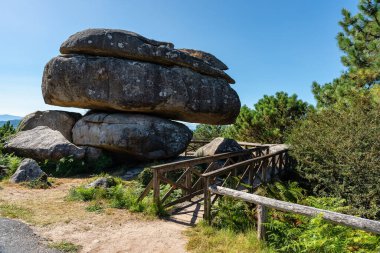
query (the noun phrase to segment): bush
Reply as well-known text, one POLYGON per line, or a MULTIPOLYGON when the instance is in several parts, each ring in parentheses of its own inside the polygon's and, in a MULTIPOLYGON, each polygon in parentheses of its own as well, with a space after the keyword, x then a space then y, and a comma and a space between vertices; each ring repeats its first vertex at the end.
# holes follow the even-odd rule
POLYGON ((380 219, 380 186, 379 182, 380 174, 380 104, 373 101, 370 97, 364 95, 352 99, 351 104, 322 110, 318 112, 310 114, 308 118, 293 130, 289 138, 292 149, 290 154, 299 162, 296 170, 302 178, 307 181, 312 191, 318 196, 331 196, 347 200, 347 204, 354 208, 353 213, 369 218, 380 219))
POLYGON ((217 204, 212 212, 212 216, 214 217, 212 221, 212 226, 221 229, 228 229, 235 232, 242 232, 247 231, 254 228, 254 209, 250 207, 250 205, 245 202, 231 198, 227 197, 221 197, 217 202, 217 204))
POLYGON ((98 211, 103 209, 104 205, 109 207, 121 209, 127 209, 133 212, 142 212, 149 215, 165 216, 167 214, 162 207, 156 207, 152 202, 152 198, 148 197, 139 202, 138 198, 143 189, 139 183, 135 182, 130 182, 127 186, 120 178, 113 178, 116 183, 116 185, 106 189, 99 187, 97 188, 84 186, 84 185, 71 189, 66 200, 77 201, 93 202, 85 209, 89 211, 98 211))
MULTIPOLYGON (((380 248, 380 237, 363 231, 353 229, 343 226, 335 225, 329 222, 323 220, 321 216, 313 218, 295 214, 282 212, 270 208, 268 221, 265 225, 267 229, 267 244, 277 252, 340 252, 377 252, 380 248)), ((318 208, 342 213, 346 213, 350 211, 351 207, 346 205, 346 201, 338 198, 306 196, 306 191, 300 187, 296 182, 289 182, 285 183, 277 182, 275 184, 267 185, 260 188, 261 195, 265 195, 280 200, 297 203, 318 208)))
POLYGON ((102 155, 99 159, 92 161, 78 160, 71 156, 62 158, 58 161, 45 160, 45 161, 40 163, 41 169, 47 173, 52 175, 56 177, 63 177, 84 174, 105 172, 106 168, 112 166, 112 160, 109 156, 102 155))
POLYGON ((8 178, 15 173, 15 172, 19 166, 22 160, 23 159, 12 154, 6 154, 4 155, 0 154, 0 165, 6 166, 8 169, 8 171, 6 175, 2 177, 0 176, 0 180, 5 179, 3 178, 8 178))

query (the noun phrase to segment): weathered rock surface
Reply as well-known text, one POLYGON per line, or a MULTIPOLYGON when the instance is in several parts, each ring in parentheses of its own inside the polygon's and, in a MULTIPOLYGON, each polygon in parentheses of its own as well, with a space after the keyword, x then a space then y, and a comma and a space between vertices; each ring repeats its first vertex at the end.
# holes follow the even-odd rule
POLYGON ((85 160, 90 161, 95 161, 99 159, 104 154, 103 150, 98 148, 87 146, 81 146, 79 147, 85 149, 85 160))
POLYGON ((11 176, 10 181, 12 183, 17 183, 35 180, 40 178, 43 177, 47 179, 47 178, 46 174, 42 171, 38 164, 35 160, 27 158, 23 160, 18 168, 15 173, 11 176))
POLYGON ((215 77, 219 77, 224 79, 230 83, 236 83, 232 78, 220 69, 213 67, 214 61, 206 61, 201 57, 194 57, 186 52, 174 49, 174 45, 170 43, 154 41, 132 32, 122 30, 110 29, 87 29, 74 34, 67 39, 60 47, 60 52, 64 54, 86 54, 100 56, 105 56, 125 58, 135 60, 157 63, 171 66, 175 65, 189 68, 197 72, 215 77))
POLYGON ((175 66, 167 67, 150 63, 107 57, 98 57, 78 55, 71 55, 66 57, 60 56, 56 57, 49 61, 45 67, 42 85, 43 98, 47 104, 70 107, 106 110, 116 110, 130 112, 140 112, 154 114, 164 117, 191 122, 210 124, 230 124, 234 122, 240 111, 240 101, 238 95, 225 80, 202 75, 189 69, 175 66))
POLYGON ((86 186, 88 188, 109 188, 115 186, 116 186, 117 183, 114 178, 110 177, 102 177, 95 180, 86 186))
POLYGON ((229 152, 240 151, 244 149, 235 141, 236 140, 219 137, 218 137, 209 143, 201 147, 195 152, 195 156, 199 157, 216 155, 217 154, 229 152))
POLYGON ((72 136, 71 132, 72 128, 76 122, 83 116, 78 113, 68 112, 62 111, 50 110, 48 111, 37 111, 30 114, 24 117, 19 126, 20 131, 30 130, 38 126, 46 126, 53 130, 59 131, 67 140, 72 141, 72 136))
POLYGON ((117 113, 112 114, 104 113, 94 113, 85 116, 77 122, 73 129, 73 140, 76 145, 84 145, 98 147, 107 150, 117 152, 121 152, 138 159, 143 160, 163 159, 177 156, 185 150, 192 137, 192 132, 184 125, 180 123, 148 115, 117 113))
POLYGON ((77 147, 66 139, 59 131, 53 130, 48 127, 44 126, 39 126, 31 130, 22 131, 18 132, 15 136, 8 141, 4 147, 6 152, 10 153, 14 153, 19 156, 31 158, 37 160, 43 160, 47 159, 52 160, 58 160, 64 157, 72 156, 77 159, 83 159, 85 156, 85 149, 77 147))
POLYGON ((188 49, 177 49, 180 51, 188 54, 192 56, 200 59, 206 62, 212 66, 219 69, 223 70, 227 70, 228 68, 225 64, 213 55, 210 53, 205 52, 200 50, 188 49))

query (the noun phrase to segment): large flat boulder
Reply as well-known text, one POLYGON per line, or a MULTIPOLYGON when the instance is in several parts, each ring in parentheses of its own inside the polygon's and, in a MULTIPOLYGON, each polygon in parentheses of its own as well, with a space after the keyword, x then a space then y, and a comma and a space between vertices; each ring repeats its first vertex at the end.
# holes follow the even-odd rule
POLYGON ((85 158, 86 149, 80 148, 76 146, 67 140, 59 131, 53 130, 48 127, 44 126, 39 126, 30 130, 20 131, 5 144, 4 148, 7 153, 14 153, 19 156, 31 158, 37 160, 43 160, 47 159, 52 160, 58 160, 64 157, 72 156, 77 159, 81 159, 85 158))
POLYGON ((71 131, 74 125, 82 116, 81 114, 72 112, 61 111, 53 110, 47 111, 37 111, 27 115, 23 119, 19 125, 18 130, 23 131, 30 130, 38 126, 46 126, 53 130, 59 131, 64 137, 70 141, 72 140, 72 136, 71 131))
POLYGON ((230 83, 236 83, 233 79, 222 70, 218 68, 221 64, 215 64, 216 61, 211 60, 207 61, 202 57, 195 57, 185 51, 175 50, 173 44, 164 42, 160 42, 146 38, 133 32, 123 30, 109 29, 88 29, 76 33, 68 38, 60 47, 61 54, 86 54, 100 56, 105 56, 125 58, 135 60, 144 61, 171 66, 175 65, 189 68, 202 74, 223 78, 230 83))
POLYGON ((178 155, 185 150, 192 137, 192 132, 183 124, 154 116, 139 114, 113 113, 93 113, 83 117, 77 122, 73 129, 73 140, 76 145, 81 145, 92 146, 111 151, 123 153, 131 157, 141 160, 149 160, 170 158, 178 155))
POLYGON ((240 111, 240 101, 238 95, 225 80, 203 75, 186 68, 176 66, 170 67, 144 62, 108 57, 99 57, 79 55, 72 55, 68 56, 58 56, 49 61, 45 67, 42 85, 43 96, 46 103, 52 105, 104 110, 115 110, 129 112, 139 112, 153 114, 172 119, 198 123, 213 124, 230 124, 234 122, 240 111))

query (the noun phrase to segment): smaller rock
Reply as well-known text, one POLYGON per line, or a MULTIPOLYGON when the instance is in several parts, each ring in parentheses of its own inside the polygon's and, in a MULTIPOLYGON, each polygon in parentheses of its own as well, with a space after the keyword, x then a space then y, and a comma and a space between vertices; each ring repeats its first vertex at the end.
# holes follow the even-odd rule
POLYGON ((109 188, 115 186, 116 186, 117 183, 114 178, 110 177, 101 177, 92 182, 85 187, 90 188, 109 188))
POLYGON ((47 176, 45 172, 43 172, 36 161, 32 159, 27 158, 23 160, 18 168, 15 173, 11 176, 10 181, 12 183, 18 183, 23 182, 30 181, 43 178, 47 181, 47 176))
POLYGON ((18 128, 21 131, 31 130, 32 129, 39 126, 46 126, 53 130, 59 131, 67 140, 72 141, 72 134, 71 132, 74 125, 81 117, 82 115, 78 113, 53 110, 48 111, 37 111, 27 115, 23 119, 20 124, 18 128))
POLYGON ((222 153, 238 151, 244 150, 243 149, 235 140, 226 138, 218 137, 209 143, 201 147, 195 152, 195 156, 197 157, 210 156, 222 153))
POLYGON ((85 160, 88 161, 95 161, 99 159, 104 153, 102 149, 97 148, 88 146, 80 146, 80 148, 84 148, 85 150, 85 160))
POLYGON ((59 131, 53 130, 48 127, 44 126, 39 126, 30 130, 24 131, 20 131, 9 140, 7 142, 4 147, 5 152, 10 153, 14 153, 19 156, 26 157, 42 161, 47 159, 57 161, 64 157, 72 156, 76 159, 83 159, 85 155, 85 150, 76 146, 67 140, 59 131))
POLYGON ((286 144, 273 144, 275 145, 271 145, 269 148, 269 153, 273 153, 284 150, 288 150, 289 148, 290 147, 286 144))

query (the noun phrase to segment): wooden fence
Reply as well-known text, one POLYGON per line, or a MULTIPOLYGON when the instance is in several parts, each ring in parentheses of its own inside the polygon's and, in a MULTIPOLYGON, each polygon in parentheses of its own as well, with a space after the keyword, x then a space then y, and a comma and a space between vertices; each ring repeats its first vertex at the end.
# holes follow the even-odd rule
POLYGON ((153 198, 156 205, 161 205, 167 207, 189 200, 193 197, 204 193, 204 179, 202 173, 207 173, 212 171, 219 170, 248 159, 265 155, 269 152, 269 146, 260 146, 239 151, 220 154, 204 157, 197 158, 171 163, 151 167, 153 174, 153 178, 149 183, 140 196, 139 201, 145 198, 149 193, 152 188, 153 190, 153 198), (182 191, 181 197, 174 199, 168 197, 171 197, 175 189, 181 189, 182 191), (167 184, 171 187, 164 193, 161 192, 161 184, 167 184), (170 176, 176 173, 178 176, 174 179, 170 176))
MULTIPOLYGON (((314 217, 321 215, 322 218, 333 223, 350 227, 378 234, 380 234, 380 222, 376 221, 330 211, 311 207, 277 200, 236 190, 214 185, 209 185, 208 191, 219 196, 223 195, 242 200, 247 202, 257 204, 257 223, 258 239, 265 239, 265 226, 263 225, 266 221, 267 217, 267 208, 272 208, 278 210, 314 217)), ((210 223, 211 217, 209 214, 207 218, 210 223)))
POLYGON ((231 188, 253 192, 262 182, 266 182, 278 175, 283 174, 291 165, 291 161, 288 155, 288 149, 283 150, 250 159, 227 166, 210 172, 206 172, 201 175, 204 181, 204 219, 211 221, 211 208, 219 196, 217 195, 213 196, 209 189, 211 185, 226 186, 231 188))

